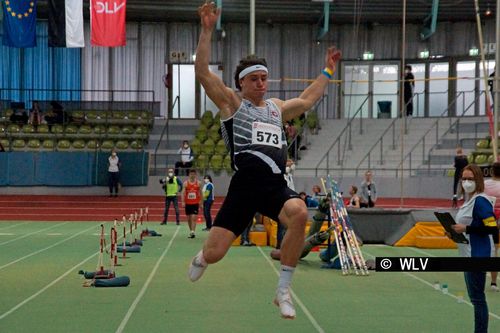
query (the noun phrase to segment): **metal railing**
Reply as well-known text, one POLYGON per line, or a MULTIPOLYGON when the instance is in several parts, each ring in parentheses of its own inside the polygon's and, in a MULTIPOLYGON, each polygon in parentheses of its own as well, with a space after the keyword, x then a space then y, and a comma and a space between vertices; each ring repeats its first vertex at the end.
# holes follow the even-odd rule
MULTIPOLYGON (((167 116, 166 120, 165 125, 164 125, 159 139, 154 151, 153 159, 154 161, 154 172, 156 175, 157 169, 157 156, 159 148, 163 140, 163 137, 166 136, 166 142, 170 141, 169 140, 169 119, 167 116)), ((179 101, 181 99, 177 95, 173 102, 170 110, 168 114, 171 114, 175 106, 179 101)))
POLYGON ((363 101, 357 110, 337 137, 317 164, 315 168, 316 170, 316 177, 317 175, 317 170, 319 170, 321 165, 326 157, 326 168, 328 171, 329 167, 330 154, 336 145, 337 149, 337 165, 341 165, 342 163, 340 151, 341 151, 341 140, 347 136, 348 144, 348 149, 351 150, 352 148, 352 124, 358 117, 359 121, 359 134, 363 134, 363 118, 360 114, 364 106, 371 97, 371 93, 369 93, 363 101))
MULTIPOLYGON (((435 140, 433 147, 439 147, 439 141, 443 134, 440 136, 439 126, 442 120, 449 121, 449 124, 445 133, 449 132, 453 125, 453 118, 445 116, 448 114, 452 107, 455 107, 460 97, 464 98, 464 91, 461 91, 455 98, 441 114, 436 120, 415 144, 405 156, 403 157, 398 165, 399 170, 407 160, 409 164, 408 170, 413 171, 414 169, 412 166, 413 161, 412 157, 414 152, 421 146, 422 152, 422 161, 425 161, 426 153, 426 147, 429 147, 427 142, 430 137, 433 136, 435 140), (434 131, 434 133, 430 132, 434 131)), ((468 111, 477 101, 481 95, 481 93, 467 108, 463 109, 462 113, 460 117, 468 111)), ((464 105, 464 100, 462 100, 462 104, 464 105)), ((398 177, 398 173, 396 173, 396 177, 398 177)))
MULTIPOLYGON (((384 164, 384 155, 383 151, 384 143, 384 138, 388 132, 392 129, 391 134, 392 132, 392 142, 391 149, 394 150, 396 149, 396 122, 399 120, 403 120, 403 118, 396 117, 393 120, 381 135, 374 145, 370 148, 366 154, 361 160, 356 167, 356 173, 357 173, 364 161, 368 159, 368 169, 372 168, 371 167, 371 157, 372 153, 378 145, 380 149, 379 150, 380 153, 379 158, 379 164, 382 165, 384 164)), ((404 133, 407 134, 408 130, 407 117, 404 117, 404 133)), ((415 95, 417 98, 417 103, 421 94, 425 94, 422 92, 420 93, 416 93, 415 95)), ((405 104, 405 109, 401 112, 405 112, 406 108, 412 101, 405 104)), ((418 103, 417 105, 417 111, 418 109, 418 103)))

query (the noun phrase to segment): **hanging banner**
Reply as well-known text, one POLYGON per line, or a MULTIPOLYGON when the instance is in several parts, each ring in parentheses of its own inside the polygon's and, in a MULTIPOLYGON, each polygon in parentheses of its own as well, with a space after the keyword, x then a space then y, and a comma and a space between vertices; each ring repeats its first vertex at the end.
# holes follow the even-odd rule
POLYGON ((3 12, 3 37, 2 39, 3 45, 13 47, 23 48, 32 47, 36 47, 36 0, 2 0, 3 12))
POLYGON ((105 46, 110 47, 125 46, 126 44, 125 22, 126 14, 126 0, 91 0, 91 6, 90 10, 91 16, 91 44, 94 46, 105 46))
POLYGON ((83 0, 48 0, 49 20, 49 47, 84 47, 83 18, 83 0))

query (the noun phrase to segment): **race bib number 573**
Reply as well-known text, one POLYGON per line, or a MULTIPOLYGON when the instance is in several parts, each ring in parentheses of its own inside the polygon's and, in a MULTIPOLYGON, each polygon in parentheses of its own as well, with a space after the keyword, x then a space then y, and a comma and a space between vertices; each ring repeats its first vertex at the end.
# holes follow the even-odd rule
POLYGON ((259 122, 254 122, 252 126, 252 144, 272 146, 273 147, 280 148, 282 147, 281 140, 281 128, 277 126, 271 124, 259 122))

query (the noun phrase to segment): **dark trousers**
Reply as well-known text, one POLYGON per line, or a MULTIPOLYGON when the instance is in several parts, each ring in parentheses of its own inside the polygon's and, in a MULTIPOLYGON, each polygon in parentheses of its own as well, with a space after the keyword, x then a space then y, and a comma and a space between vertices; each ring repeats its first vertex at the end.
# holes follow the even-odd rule
POLYGON ((413 114, 413 107, 412 96, 405 96, 404 100, 406 108, 406 115, 408 116, 412 116, 413 114))
POLYGON ((484 290, 485 288, 486 276, 486 272, 464 272, 465 281, 469 297, 474 309, 474 333, 486 333, 488 330, 488 325, 489 313, 484 290))
POLYGON ((168 197, 165 197, 165 206, 163 222, 167 222, 168 218, 168 214, 170 206, 170 203, 173 203, 174 208, 176 216, 176 223, 179 223, 180 219, 179 218, 179 213, 178 200, 177 196, 170 197, 166 196, 168 197))
POLYGON ((179 169, 181 168, 185 169, 185 175, 188 176, 189 174, 189 169, 192 168, 192 162, 181 163, 180 161, 175 163, 175 168, 174 172, 177 177, 179 173, 179 169))
POLYGON ((114 189, 116 194, 118 194, 119 173, 120 172, 108 172, 108 182, 109 190, 110 194, 113 194, 113 189, 114 189))
POLYGON ((208 202, 206 201, 205 200, 203 207, 204 212, 204 216, 206 223, 206 228, 209 229, 212 227, 211 206, 212 208, 213 201, 208 202))

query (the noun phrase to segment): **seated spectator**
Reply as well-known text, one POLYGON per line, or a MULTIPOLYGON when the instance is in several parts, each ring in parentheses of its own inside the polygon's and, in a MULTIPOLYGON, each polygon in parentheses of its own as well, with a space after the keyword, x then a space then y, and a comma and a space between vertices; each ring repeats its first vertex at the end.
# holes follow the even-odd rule
POLYGON ((175 163, 175 175, 178 176, 179 170, 179 168, 184 168, 185 170, 186 176, 188 176, 189 172, 189 170, 192 166, 192 162, 194 158, 192 149, 190 148, 189 143, 186 139, 183 143, 182 147, 178 149, 178 154, 180 154, 181 160, 175 163))
POLYGON ((349 189, 349 193, 351 196, 348 207, 356 208, 360 208, 360 199, 358 195, 357 194, 358 189, 356 186, 352 185, 351 185, 349 189))
POLYGON ((62 105, 56 101, 52 101, 50 104, 51 106, 51 110, 46 114, 44 118, 47 123, 47 124, 51 125, 56 124, 64 124, 67 120, 66 112, 63 109, 62 105))
POLYGON ((28 116, 25 109, 14 109, 12 114, 10 117, 10 121, 13 123, 23 125, 23 124, 27 124, 28 120, 28 116))
POLYGON ((305 202, 307 207, 310 208, 317 208, 319 204, 319 200, 312 197, 308 195, 304 192, 301 192, 300 191, 299 196, 305 202))
POLYGON ((321 189, 319 185, 314 185, 312 188, 312 197, 318 200, 326 196, 325 194, 321 193, 321 189))
POLYGON ((360 206, 363 208, 369 208, 374 207, 377 200, 377 191, 376 186, 372 179, 372 174, 369 169, 365 174, 365 181, 361 183, 360 192, 360 201, 361 199, 360 206))
POLYGON ((38 101, 33 101, 32 109, 31 109, 29 117, 29 124, 33 125, 36 130, 37 126, 41 124, 43 119, 42 112, 40 109, 38 101))

